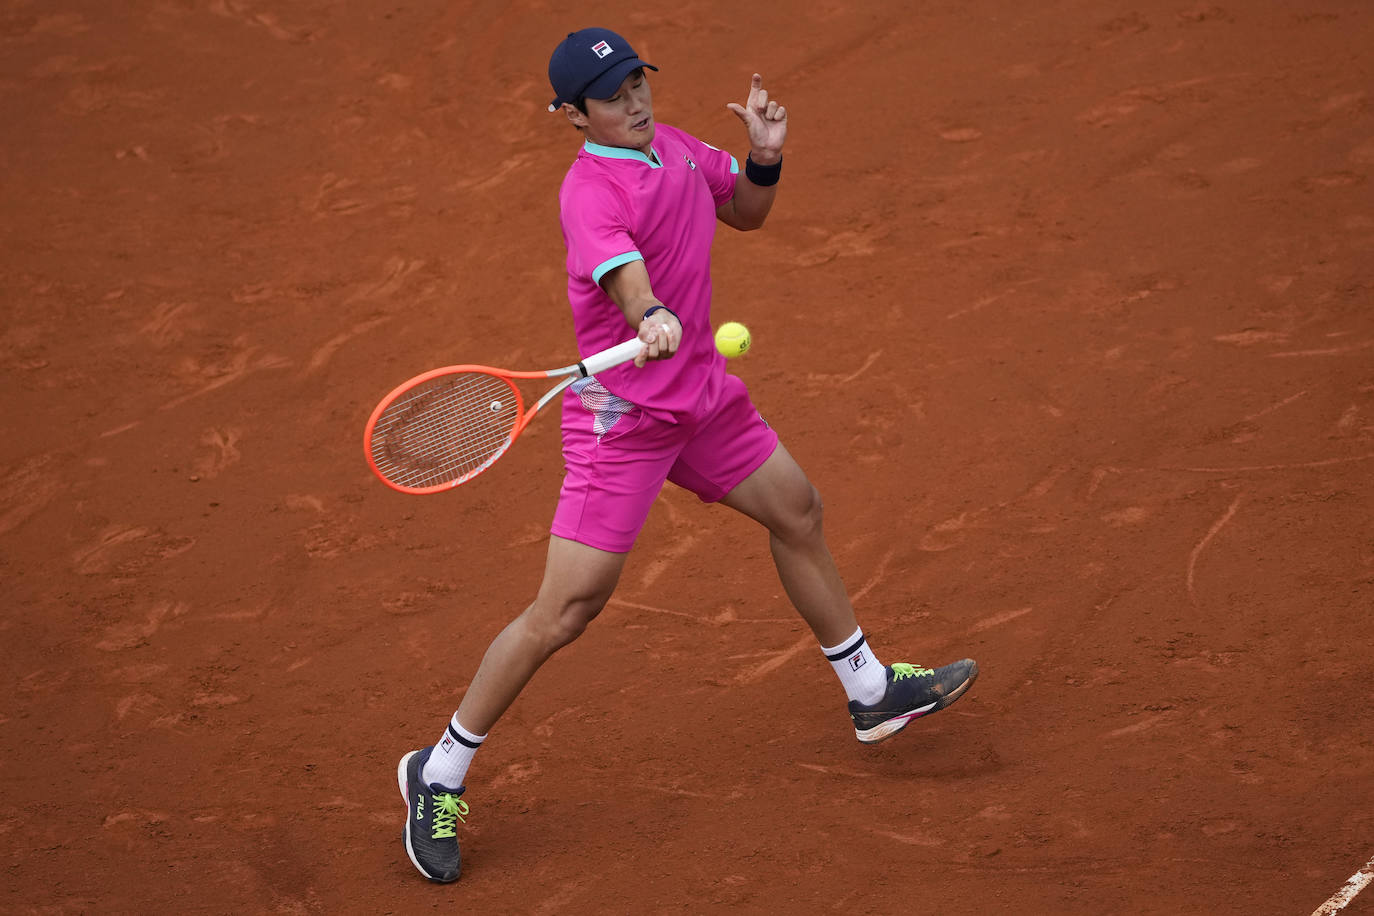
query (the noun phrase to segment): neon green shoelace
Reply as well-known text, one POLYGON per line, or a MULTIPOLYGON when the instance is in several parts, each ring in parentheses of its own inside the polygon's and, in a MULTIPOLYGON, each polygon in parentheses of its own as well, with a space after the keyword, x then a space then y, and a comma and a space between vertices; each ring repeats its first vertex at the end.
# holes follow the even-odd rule
POLYGON ((443 793, 435 796, 437 806, 434 816, 433 839, 448 838, 454 837, 456 833, 456 827, 455 820, 465 822, 465 816, 469 811, 469 805, 463 799, 448 793, 443 793))
POLYGON ((905 663, 896 663, 892 665, 894 674, 894 681, 913 676, 929 676, 934 674, 933 670, 926 668, 905 663))

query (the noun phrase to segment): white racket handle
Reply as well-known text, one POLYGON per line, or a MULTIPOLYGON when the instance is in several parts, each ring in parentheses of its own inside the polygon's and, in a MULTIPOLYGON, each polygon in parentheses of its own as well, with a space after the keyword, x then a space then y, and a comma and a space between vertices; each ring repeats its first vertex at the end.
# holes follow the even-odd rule
POLYGON ((580 363, 584 376, 590 376, 605 370, 622 364, 635 358, 646 344, 637 337, 626 341, 588 357, 580 363))

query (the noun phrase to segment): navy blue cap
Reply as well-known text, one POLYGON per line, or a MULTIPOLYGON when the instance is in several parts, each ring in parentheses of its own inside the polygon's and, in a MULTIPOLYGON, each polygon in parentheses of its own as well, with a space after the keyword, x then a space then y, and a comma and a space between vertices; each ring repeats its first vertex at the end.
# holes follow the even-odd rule
POLYGON ((597 99, 611 98, 630 72, 641 67, 657 71, 656 67, 641 60, 626 40, 613 31, 602 28, 586 28, 569 34, 554 51, 549 62, 549 79, 556 96, 548 108, 551 112, 582 97, 597 99))

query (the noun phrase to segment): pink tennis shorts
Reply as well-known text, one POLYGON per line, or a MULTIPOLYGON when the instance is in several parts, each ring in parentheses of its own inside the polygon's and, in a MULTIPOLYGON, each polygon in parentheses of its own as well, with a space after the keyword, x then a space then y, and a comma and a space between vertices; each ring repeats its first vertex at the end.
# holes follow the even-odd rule
POLYGON ((566 473, 551 530, 554 535, 610 552, 627 552, 632 547, 666 479, 696 494, 704 502, 719 501, 765 462, 778 445, 778 437, 753 405, 743 382, 728 373, 713 403, 703 404, 700 412, 677 423, 664 422, 612 394, 593 377, 576 383, 564 397, 562 428, 566 473))

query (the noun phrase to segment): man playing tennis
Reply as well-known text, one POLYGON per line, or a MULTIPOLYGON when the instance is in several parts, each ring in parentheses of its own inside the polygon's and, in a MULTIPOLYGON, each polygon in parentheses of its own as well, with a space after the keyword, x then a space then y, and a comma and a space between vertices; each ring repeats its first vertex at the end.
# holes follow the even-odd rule
POLYGON ((750 150, 741 174, 736 158, 654 118, 646 64, 619 34, 591 27, 571 34, 554 50, 548 70, 556 97, 551 106, 583 133, 583 144, 559 191, 569 292, 580 353, 586 355, 618 343, 633 329, 645 346, 636 361, 576 382, 564 397, 562 429, 566 472, 551 530, 545 574, 534 601, 494 639, 438 744, 405 755, 397 776, 408 806, 405 840, 408 856, 431 881, 455 881, 461 870, 456 825, 469 811, 462 796, 468 766, 490 730, 547 658, 577 638, 608 602, 654 499, 666 480, 751 517, 767 529, 776 569, 790 601, 811 629, 847 693, 857 739, 874 744, 957 699, 977 677, 977 663, 967 659, 933 670, 909 664, 881 665, 868 646, 823 536, 821 497, 713 348, 710 251, 717 221, 742 231, 762 227, 774 201, 788 124, 787 110, 770 97, 755 73, 746 103, 728 105, 746 127, 750 150))

